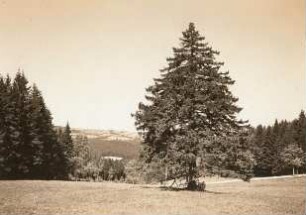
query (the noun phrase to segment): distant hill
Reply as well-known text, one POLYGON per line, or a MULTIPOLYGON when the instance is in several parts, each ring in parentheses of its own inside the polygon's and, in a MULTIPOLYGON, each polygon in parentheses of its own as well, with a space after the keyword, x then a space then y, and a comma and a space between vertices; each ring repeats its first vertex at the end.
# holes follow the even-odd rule
POLYGON ((95 139, 89 139, 89 145, 93 152, 100 154, 104 156, 110 156, 121 157, 127 159, 136 159, 138 156, 139 151, 140 147, 140 140, 132 142, 131 141, 113 140, 106 140, 97 138, 95 139))
POLYGON ((121 157, 127 159, 133 159, 138 157, 140 146, 140 139, 139 135, 135 132, 109 130, 83 129, 71 128, 73 138, 79 135, 86 136, 88 139, 89 145, 92 151, 96 153, 100 154, 104 156, 112 156, 121 157))
POLYGON ((139 140, 139 137, 137 133, 135 132, 122 131, 108 130, 103 130, 85 129, 81 129, 73 128, 71 129, 72 133, 72 136, 83 135, 88 137, 88 139, 97 139, 97 138, 110 141, 116 140, 114 141, 132 141, 139 140))

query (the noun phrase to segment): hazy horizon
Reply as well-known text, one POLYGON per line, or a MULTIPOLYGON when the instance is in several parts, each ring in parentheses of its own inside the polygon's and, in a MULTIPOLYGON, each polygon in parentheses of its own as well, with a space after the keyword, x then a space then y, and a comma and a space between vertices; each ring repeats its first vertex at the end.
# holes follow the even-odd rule
POLYGON ((238 105, 244 108, 237 117, 249 121, 252 126, 273 124, 275 120, 291 120, 298 117, 301 110, 305 108, 305 24, 304 1, 300 0, 291 1, 285 0, 252 1, 238 0, 227 1, 217 0, 162 1, 120 0, 94 0, 90 2, 74 0, 51 1, 39 0, 20 1, 16 0, 1 0, 0 5, 0 73, 14 75, 21 67, 30 83, 35 83, 42 92, 48 107, 51 110, 55 125, 63 127, 68 120, 72 128, 135 131, 134 120, 131 116, 137 109, 138 102, 145 101, 145 89, 153 83, 153 78, 159 77, 159 70, 166 66, 166 58, 172 56, 172 47, 178 47, 181 34, 188 26, 188 22, 194 22, 197 29, 211 46, 220 52, 220 59, 225 63, 223 70, 229 70, 229 74, 236 82, 232 89, 234 95, 239 98, 238 105))

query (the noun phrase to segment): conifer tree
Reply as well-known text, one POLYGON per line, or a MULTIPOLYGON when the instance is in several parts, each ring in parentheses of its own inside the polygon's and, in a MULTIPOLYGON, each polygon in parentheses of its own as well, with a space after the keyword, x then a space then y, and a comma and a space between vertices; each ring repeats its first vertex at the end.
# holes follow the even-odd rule
POLYGON ((262 125, 258 125, 255 130, 254 132, 251 149, 255 157, 256 162, 257 160, 255 167, 254 166, 254 171, 255 175, 261 175, 263 174, 261 162, 262 151, 264 143, 265 133, 265 129, 262 125))
POLYGON ((6 90, 7 90, 5 85, 4 80, 2 76, 0 76, 0 179, 4 177, 5 171, 4 173, 6 154, 6 148, 4 142, 4 137, 6 133, 5 122, 6 111, 5 110, 5 98, 6 90))
POLYGON ((59 130, 61 131, 58 134, 58 139, 60 146, 59 150, 61 154, 61 155, 59 158, 60 162, 61 160, 61 165, 58 170, 59 173, 60 171, 61 177, 62 178, 67 178, 74 172, 73 168, 74 166, 73 162, 74 150, 73 141, 71 135, 71 130, 68 122, 65 127, 64 131, 59 130))
POLYGON ((15 134, 16 136, 16 152, 15 170, 14 168, 16 178, 29 178, 31 174, 30 170, 33 166, 34 162, 34 158, 33 155, 36 149, 35 144, 33 144, 33 130, 31 127, 31 113, 30 92, 30 88, 28 85, 28 81, 25 77, 23 73, 18 72, 15 77, 13 82, 11 95, 12 97, 12 103, 14 110, 14 116, 16 120, 15 134))
POLYGON ((268 126, 265 133, 265 138, 262 147, 262 152, 259 158, 258 158, 261 168, 262 166, 263 175, 268 176, 268 175, 272 175, 272 171, 275 157, 274 138, 271 126, 268 126))
POLYGON ((12 109, 9 108, 10 100, 9 93, 11 86, 10 79, 8 78, 5 80, 1 75, 0 77, 0 178, 3 178, 8 177, 6 176, 10 174, 11 169, 9 164, 9 160, 10 146, 12 143, 12 129, 13 127, 8 123, 10 123, 9 118, 12 117, 12 109))
POLYGON ((31 99, 32 110, 31 115, 32 127, 34 135, 33 143, 36 147, 36 152, 32 155, 34 156, 33 171, 33 176, 37 178, 52 178, 52 175, 56 174, 54 171, 52 174, 52 170, 60 163, 56 163, 60 152, 57 150, 59 146, 52 122, 52 117, 50 112, 46 106, 43 98, 40 92, 35 84, 32 86, 31 99))
POLYGON ((216 57, 220 52, 213 50, 195 28, 194 24, 190 23, 188 29, 182 33, 180 48, 173 48, 174 56, 167 59, 168 63, 167 67, 161 70, 162 73, 161 78, 155 79, 155 84, 146 89, 149 94, 146 97, 148 104, 139 103, 139 109, 135 115, 137 128, 143 137, 143 151, 141 157, 146 163, 150 163, 155 160, 163 161, 170 177, 185 177, 189 186, 193 184, 195 179, 199 176, 200 169, 204 169, 207 162, 206 156, 211 151, 210 142, 215 138, 235 134, 244 125, 243 121, 237 119, 236 114, 242 109, 236 106, 238 99, 233 96, 228 87, 235 83, 229 76, 229 72, 221 72, 220 70, 223 63, 217 61, 216 57))
POLYGON ((306 149, 305 151, 306 145, 306 125, 305 112, 302 110, 300 113, 298 120, 297 136, 296 140, 298 144, 298 146, 302 149, 304 154, 306 153, 306 149))
POLYGON ((11 78, 7 75, 5 79, 2 77, 0 94, 1 94, 0 101, 1 117, 0 122, 1 120, 0 137, 0 177, 8 179, 15 179, 18 172, 18 164, 19 166, 18 160, 21 155, 19 151, 19 147, 17 125, 18 121, 15 114, 14 103, 12 95, 12 87, 11 78))
POLYGON ((282 164, 280 156, 283 149, 282 145, 280 144, 281 140, 280 127, 277 119, 275 122, 272 128, 272 132, 271 136, 272 140, 273 155, 274 155, 272 166, 272 174, 275 175, 280 173, 282 169, 282 164))
POLYGON ((63 143, 65 150, 66 155, 67 153, 67 157, 71 158, 73 155, 73 141, 71 135, 71 131, 69 123, 67 123, 63 133, 62 139, 62 143, 63 143))

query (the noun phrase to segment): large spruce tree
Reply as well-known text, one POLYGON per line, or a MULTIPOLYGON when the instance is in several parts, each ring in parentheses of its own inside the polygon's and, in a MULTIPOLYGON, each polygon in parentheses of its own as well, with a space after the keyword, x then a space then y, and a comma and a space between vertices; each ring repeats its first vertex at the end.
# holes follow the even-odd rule
MULTIPOLYGON (((190 23, 188 29, 182 33, 180 47, 173 48, 174 56, 167 59, 168 63, 167 67, 161 70, 161 78, 155 79, 155 84, 146 89, 149 94, 145 97, 149 102, 139 104, 139 109, 135 115, 137 128, 143 137, 143 149, 141 157, 147 164, 154 162, 162 162, 165 166, 168 178, 172 178, 185 177, 189 185, 193 183, 196 178, 201 175, 198 173, 207 174, 209 170, 214 168, 205 168, 210 165, 209 159, 213 152, 216 156, 221 153, 212 143, 221 141, 213 141, 217 138, 223 138, 221 142, 224 143, 233 144, 233 141, 226 141, 225 136, 230 136, 237 133, 244 126, 244 122, 237 119, 236 115, 241 109, 236 104, 238 99, 233 96, 228 87, 235 83, 229 76, 229 72, 221 72, 222 62, 218 62, 216 58, 219 52, 212 49, 195 28, 194 24, 190 23)), ((239 151, 241 147, 236 148, 239 151)), ((225 147, 225 156, 227 151, 225 147)))

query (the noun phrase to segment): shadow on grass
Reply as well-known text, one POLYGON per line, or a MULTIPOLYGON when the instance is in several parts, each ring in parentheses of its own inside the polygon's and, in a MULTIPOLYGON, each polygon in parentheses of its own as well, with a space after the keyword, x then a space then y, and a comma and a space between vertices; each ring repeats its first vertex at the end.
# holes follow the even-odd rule
POLYGON ((160 190, 165 191, 189 191, 185 188, 172 187, 166 186, 163 186, 159 187, 160 190))
POLYGON ((199 193, 204 193, 220 195, 221 194, 230 194, 227 192, 223 192, 208 190, 207 189, 203 192, 195 190, 194 191, 190 190, 186 189, 188 188, 183 188, 167 186, 148 186, 144 185, 142 186, 141 187, 141 188, 148 189, 158 189, 162 191, 168 191, 181 192, 185 191, 199 193))
POLYGON ((227 192, 223 192, 213 191, 205 190, 206 193, 217 194, 230 194, 227 192))
POLYGON ((206 194, 204 193, 215 194, 229 194, 225 192, 220 192, 216 191, 206 190, 203 192, 197 190, 191 191, 193 190, 188 190, 187 188, 183 188, 171 187, 163 186, 158 188, 163 191, 173 191, 177 192, 182 191, 186 191, 198 193, 202 193, 206 194))
POLYGON ((141 188, 148 189, 158 189, 164 191, 189 191, 185 188, 181 188, 166 186, 149 186, 143 185, 145 186, 141 186, 141 188))

